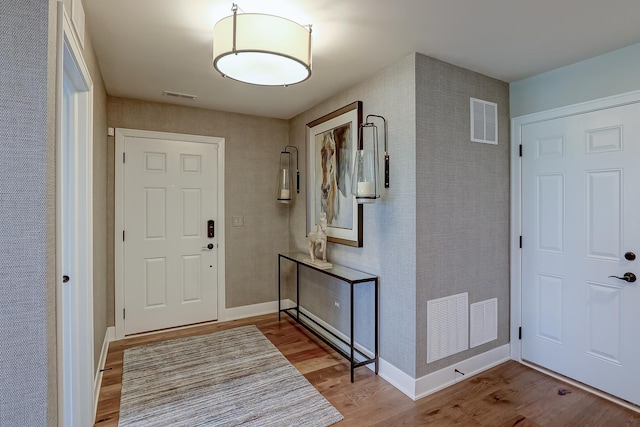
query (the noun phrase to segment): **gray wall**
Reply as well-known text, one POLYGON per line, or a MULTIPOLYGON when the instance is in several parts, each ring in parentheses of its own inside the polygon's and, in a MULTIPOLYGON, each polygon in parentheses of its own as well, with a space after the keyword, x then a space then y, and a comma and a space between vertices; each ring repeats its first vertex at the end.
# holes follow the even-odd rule
MULTIPOLYGON (((387 119, 389 128, 389 148, 391 160, 391 186, 374 205, 364 205, 364 247, 356 248, 335 244, 328 244, 328 260, 336 263, 372 273, 380 276, 380 341, 382 358, 412 376, 415 371, 415 241, 415 199, 416 195, 415 178, 416 169, 415 158, 415 55, 410 55, 399 62, 377 73, 367 80, 328 99, 290 120, 289 125, 289 142, 299 147, 302 160, 306 158, 306 124, 356 100, 363 101, 363 120, 368 113, 382 115, 387 119)), ((348 315, 346 289, 315 274, 304 276, 310 282, 302 301, 308 301, 321 317, 337 327, 344 327, 348 315), (342 310, 329 309, 318 301, 328 302, 333 307, 332 298, 343 299, 342 310), (330 295, 322 294, 329 288, 330 295)), ((291 250, 306 251, 306 180, 308 176, 306 162, 301 161, 303 179, 301 196, 291 209, 291 250)), ((363 307, 371 298, 370 287, 356 297, 363 307)), ((365 318, 367 313, 361 309, 362 316, 358 321, 361 330, 372 321, 365 318)))
POLYGON ((515 82, 510 84, 511 112, 511 117, 518 117, 523 115, 633 91, 640 89, 640 44, 636 44, 561 68, 515 82))
POLYGON ((509 120, 508 84, 419 54, 416 58, 417 116, 416 166, 417 172, 417 220, 416 224, 417 246, 415 254, 417 267, 416 286, 416 342, 416 378, 506 343, 509 339, 509 120), (469 291, 469 304, 498 297, 498 340, 494 341, 437 361, 427 364, 427 301, 456 294, 469 291), (499 123, 499 142, 497 146, 470 142, 470 97, 498 103, 499 123))
MULTIPOLYGON (((328 251, 330 261, 379 275, 381 279, 381 357, 415 379, 436 370, 507 343, 509 319, 509 108, 507 84, 419 54, 413 54, 360 84, 329 99, 290 120, 290 140, 305 152, 305 124, 355 100, 363 100, 364 114, 380 114, 387 118, 389 125, 389 148, 391 159, 391 187, 376 204, 364 206, 364 247, 359 249, 330 243, 328 251), (426 364, 426 301, 461 292, 470 292, 470 303, 497 297, 499 302, 499 339, 492 342, 430 364, 426 364), (469 134, 469 96, 499 103, 499 145, 471 144, 469 134)), ((303 269, 302 274, 305 284, 301 304, 342 331, 346 331, 348 311, 334 308, 335 299, 345 308, 347 287, 303 269)), ((291 226, 291 250, 306 251, 306 205, 299 203, 292 207, 291 226)), ((365 308, 371 297, 363 290, 357 298, 356 311, 365 315, 356 320, 356 328, 366 329, 365 308)), ((368 345, 371 340, 366 333, 360 336, 355 339, 368 345)))
POLYGON ((48 86, 52 81, 52 62, 48 54, 51 41, 49 4, 47 0, 34 1, 4 0, 0 9, 0 25, 2 32, 0 39, 0 93, 0 142, 2 149, 0 160, 0 254, 2 307, 0 316, 0 426, 40 426, 54 423, 56 415, 55 383, 55 282, 53 264, 53 220, 52 187, 49 180, 53 170, 53 137, 51 99, 48 86))
MULTIPOLYGON (((289 217, 287 205, 279 204, 275 199, 277 168, 280 150, 288 143, 288 123, 284 120, 266 118, 151 102, 108 97, 108 125, 114 127, 221 137, 225 138, 225 180, 226 304, 228 308, 273 301, 277 299, 276 277, 277 273, 277 252, 288 250, 289 236, 289 217), (244 227, 232 227, 232 216, 244 216, 244 227)), ((106 236, 113 236, 114 216, 114 138, 110 137, 108 158, 109 192, 107 213, 109 228, 106 236)), ((109 311, 113 316, 114 298, 113 278, 109 280, 108 303, 109 311)), ((109 250, 108 271, 113 272, 113 251, 109 250)))

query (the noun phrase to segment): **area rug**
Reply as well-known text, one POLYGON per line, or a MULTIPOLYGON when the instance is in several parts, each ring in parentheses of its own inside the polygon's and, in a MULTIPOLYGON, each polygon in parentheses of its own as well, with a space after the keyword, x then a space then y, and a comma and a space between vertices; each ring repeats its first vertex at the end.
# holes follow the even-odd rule
POLYGON ((205 335, 174 340, 124 350, 122 389, 119 427, 150 426, 294 426, 325 427, 340 421, 343 417, 295 368, 255 326, 246 326, 205 335))

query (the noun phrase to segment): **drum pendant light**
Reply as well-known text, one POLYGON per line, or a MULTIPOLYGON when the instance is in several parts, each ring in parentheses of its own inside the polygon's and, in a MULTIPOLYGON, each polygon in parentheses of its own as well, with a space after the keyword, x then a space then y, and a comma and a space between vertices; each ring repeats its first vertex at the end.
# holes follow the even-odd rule
POLYGON ((234 3, 232 9, 233 14, 218 21, 214 28, 213 43, 213 64, 216 70, 225 77, 249 84, 271 86, 286 86, 307 80, 311 74, 311 26, 306 27, 287 19, 272 15, 245 13, 237 14, 238 6, 234 3))

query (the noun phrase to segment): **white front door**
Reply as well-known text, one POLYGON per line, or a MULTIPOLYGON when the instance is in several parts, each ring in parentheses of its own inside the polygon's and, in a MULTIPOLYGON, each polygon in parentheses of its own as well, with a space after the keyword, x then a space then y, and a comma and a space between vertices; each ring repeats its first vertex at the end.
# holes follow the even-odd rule
POLYGON ((194 141, 194 137, 117 129, 116 139, 121 138, 124 152, 123 178, 124 188, 123 224, 124 334, 131 334, 208 321, 217 320, 219 232, 223 225, 219 219, 218 174, 219 144, 194 141))
POLYGON ((640 401, 640 342, 637 331, 640 324, 640 281, 627 281, 609 276, 625 277, 625 273, 640 274, 640 166, 640 104, 631 104, 522 126, 523 159, 522 165, 522 358, 638 405, 640 401), (639 256, 634 261, 632 252, 639 256))

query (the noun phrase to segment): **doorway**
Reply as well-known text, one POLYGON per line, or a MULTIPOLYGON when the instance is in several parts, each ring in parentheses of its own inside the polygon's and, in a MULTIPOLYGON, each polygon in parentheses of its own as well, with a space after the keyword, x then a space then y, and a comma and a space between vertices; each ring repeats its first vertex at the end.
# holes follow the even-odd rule
POLYGON ((217 320, 224 306, 224 240, 224 139, 218 138, 116 128, 116 251, 116 337, 217 320))
POLYGON ((59 425, 64 426, 93 425, 94 416, 93 387, 94 370, 93 338, 93 254, 92 191, 92 81, 62 3, 58 3, 58 54, 56 96, 56 246, 57 295, 59 397, 59 425))
POLYGON ((635 327, 640 321, 640 289, 634 275, 639 272, 635 255, 640 245, 640 227, 635 214, 640 206, 640 193, 636 184, 640 179, 637 161, 640 156, 640 93, 622 96, 515 119, 513 144, 522 146, 522 156, 513 160, 514 241, 522 236, 521 247, 512 252, 512 356, 570 378, 636 405, 640 404, 640 390, 627 378, 640 376, 640 346, 635 338, 635 327))

